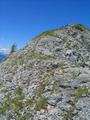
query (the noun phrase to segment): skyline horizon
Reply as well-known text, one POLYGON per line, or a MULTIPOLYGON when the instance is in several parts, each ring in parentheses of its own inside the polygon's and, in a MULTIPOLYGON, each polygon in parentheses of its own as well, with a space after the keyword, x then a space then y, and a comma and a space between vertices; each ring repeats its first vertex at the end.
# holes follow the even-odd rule
MULTIPOLYGON (((87 26, 83 24, 79 23, 72 23, 70 24, 66 24, 62 26, 50 29, 43 31, 40 33, 31 38, 31 40, 27 41, 26 39, 26 42, 21 48, 17 48, 17 50, 22 49, 28 44, 36 37, 44 32, 46 32, 46 31, 55 29, 63 27, 67 25, 80 24, 86 27, 86 28, 90 28, 90 27, 87 26)), ((17 47, 17 43, 12 43, 11 46, 7 47, 2 46, 4 47, 0 47, 0 51, 1 53, 4 52, 6 54, 8 54, 10 51, 12 44, 16 44, 17 47)))
POLYGON ((89 28, 90 28, 90 19, 89 15, 90 7, 90 1, 88 0, 74 0, 76 1, 70 0, 62 0, 64 1, 56 0, 37 0, 13 0, 15 1, 9 0, 0 0, 0 48, 6 48, 6 49, 10 48, 13 43, 16 43, 18 49, 22 48, 36 36, 40 34, 45 31, 54 29, 60 27, 61 27, 67 24, 80 24, 84 25, 89 28))

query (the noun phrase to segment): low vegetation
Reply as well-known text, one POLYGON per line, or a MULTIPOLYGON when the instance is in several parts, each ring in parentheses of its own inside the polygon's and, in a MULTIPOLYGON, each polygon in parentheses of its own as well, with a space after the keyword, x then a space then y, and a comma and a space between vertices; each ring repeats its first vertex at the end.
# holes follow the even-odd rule
POLYGON ((85 87, 78 87, 72 95, 74 98, 74 102, 72 103, 72 107, 70 109, 65 115, 63 120, 71 120, 74 116, 78 114, 76 111, 76 113, 74 112, 76 105, 76 104, 78 101, 82 96, 83 95, 87 95, 89 92, 89 88, 85 87))
POLYGON ((81 31, 87 30, 90 31, 90 29, 84 26, 85 25, 78 24, 74 24, 70 26, 73 26, 71 27, 77 29, 81 31))
POLYGON ((56 30, 63 30, 64 28, 65 27, 61 27, 56 29, 46 31, 35 37, 34 40, 36 38, 40 39, 44 37, 45 36, 49 36, 47 35, 51 36, 58 37, 55 33, 56 30))
POLYGON ((44 61, 49 60, 54 60, 56 58, 54 56, 46 55, 40 55, 39 58, 41 60, 46 60, 44 61))
POLYGON ((36 111, 40 111, 42 109, 47 109, 48 101, 47 103, 47 98, 43 95, 41 95, 38 101, 36 101, 35 109, 36 111))
POLYGON ((6 94, 4 98, 2 107, 0 107, 0 116, 2 116, 8 114, 11 110, 11 118, 16 117, 17 119, 18 120, 27 120, 31 117, 32 117, 33 112, 30 108, 34 106, 34 110, 36 111, 40 111, 42 109, 47 109, 47 105, 48 105, 47 99, 43 94, 45 87, 47 83, 46 82, 42 82, 41 84, 40 82, 40 87, 38 87, 36 91, 36 96, 31 96, 33 97, 32 98, 28 98, 26 99, 24 94, 23 92, 23 88, 20 87, 20 86, 16 88, 14 97, 12 93, 8 93, 7 96, 6 94), (24 107, 28 107, 28 110, 23 114, 22 115, 23 108, 26 108, 24 107), (36 99, 36 98, 37 95, 38 99, 36 99))

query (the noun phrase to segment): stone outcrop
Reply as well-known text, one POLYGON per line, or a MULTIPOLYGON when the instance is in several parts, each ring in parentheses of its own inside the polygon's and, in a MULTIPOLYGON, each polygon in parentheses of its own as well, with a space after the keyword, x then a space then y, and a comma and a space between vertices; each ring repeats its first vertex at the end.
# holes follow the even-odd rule
POLYGON ((80 24, 76 25, 68 25, 64 27, 49 31, 43 33, 32 40, 31 43, 21 50, 15 52, 9 56, 6 60, 0 63, 0 120, 90 120, 90 30, 80 24))

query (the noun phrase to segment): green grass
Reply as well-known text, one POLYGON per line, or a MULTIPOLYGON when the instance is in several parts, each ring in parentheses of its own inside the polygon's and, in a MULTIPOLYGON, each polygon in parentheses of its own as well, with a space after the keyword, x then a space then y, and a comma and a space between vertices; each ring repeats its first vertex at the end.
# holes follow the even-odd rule
POLYGON ((26 99, 26 103, 25 101, 26 106, 31 105, 32 106, 35 102, 35 96, 34 96, 31 98, 26 99))
MULTIPOLYGON (((55 33, 55 31, 59 30, 63 30, 65 28, 63 27, 59 27, 59 28, 51 30, 46 31, 35 37, 34 39, 38 38, 39 39, 43 38, 45 36, 49 36, 47 35, 52 36, 58 37, 55 33)), ((90 31, 90 29, 84 26, 85 25, 77 24, 73 24, 69 26, 72 26, 70 27, 77 29, 81 31, 87 30, 90 31)))
POLYGON ((54 56, 46 55, 40 55, 39 58, 41 60, 52 60, 56 58, 54 56))
POLYGON ((42 109, 47 109, 48 101, 47 103, 47 98, 44 96, 40 96, 40 98, 37 102, 36 100, 35 110, 38 111, 40 111, 42 109))
MULTIPOLYGON (((33 110, 32 112, 31 107, 34 107, 35 112, 36 111, 40 111, 42 109, 47 109, 48 101, 47 103, 47 98, 43 95, 45 87, 48 83, 48 81, 46 80, 41 82, 40 82, 38 87, 37 87, 35 96, 30 97, 32 98, 28 98, 26 99, 24 94, 23 92, 23 88, 19 86, 16 88, 14 96, 12 93, 8 93, 7 96, 6 94, 3 100, 3 104, 1 108, 0 106, 0 116, 6 115, 6 113, 10 112, 8 111, 13 111, 14 114, 17 119, 18 120, 29 120, 31 115, 32 118, 32 116, 33 110), (26 111, 22 116, 21 111, 23 111, 25 107, 28 107, 29 109, 30 110, 26 111)), ((11 113, 12 115, 12 112, 11 113)))
POLYGON ((50 93, 53 93, 57 91, 58 89, 59 91, 59 83, 55 83, 54 85, 53 83, 52 92, 50 93))
POLYGON ((47 31, 42 33, 34 38, 35 39, 36 38, 40 39, 44 37, 45 36, 50 35, 48 36, 53 36, 54 34, 54 30, 49 30, 47 31))
POLYGON ((74 100, 72 106, 69 111, 66 111, 68 112, 64 115, 64 119, 62 120, 70 120, 76 115, 78 114, 76 113, 74 113, 74 112, 76 105, 76 104, 78 101, 82 96, 83 95, 87 95, 89 93, 89 89, 85 87, 78 87, 75 91, 71 96, 75 97, 74 98, 74 100))
POLYGON ((36 96, 40 97, 44 92, 46 85, 47 87, 48 81, 46 80, 44 80, 40 82, 38 87, 37 88, 36 92, 36 96))
POLYGON ((73 95, 73 97, 74 95, 76 99, 80 99, 79 98, 83 96, 81 95, 85 95, 83 94, 87 95, 89 91, 88 88, 84 87, 78 87, 78 88, 73 95))
POLYGON ((31 50, 28 54, 17 57, 13 62, 14 63, 12 64, 17 66, 17 69, 20 65, 24 65, 23 64, 28 62, 28 61, 36 58, 37 56, 37 55, 33 49, 32 52, 31 50))
POLYGON ((16 90, 15 95, 16 96, 12 97, 11 93, 9 93, 6 95, 5 96, 3 102, 4 100, 3 105, 0 109, 0 115, 6 114, 7 112, 11 110, 12 111, 13 110, 16 116, 19 117, 20 117, 20 110, 24 109, 23 108, 23 101, 24 97, 22 88, 21 87, 17 87, 16 90))
POLYGON ((4 86, 3 85, 3 81, 1 79, 0 81, 0 87, 4 86))
POLYGON ((84 26, 85 25, 78 24, 74 24, 70 26, 73 26, 71 27, 77 29, 81 31, 87 30, 90 31, 90 29, 84 26))
POLYGON ((47 35, 51 36, 58 37, 55 33, 55 31, 59 30, 63 30, 64 28, 65 27, 61 27, 56 29, 46 31, 35 37, 34 39, 38 38, 39 39, 43 38, 45 36, 49 36, 47 35))

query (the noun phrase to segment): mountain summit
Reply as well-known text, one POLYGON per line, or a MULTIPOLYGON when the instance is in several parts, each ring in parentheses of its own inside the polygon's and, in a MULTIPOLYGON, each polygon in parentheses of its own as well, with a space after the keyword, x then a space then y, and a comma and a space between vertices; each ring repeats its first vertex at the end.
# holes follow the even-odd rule
POLYGON ((13 53, 4 61, 0 65, 0 120, 90 120, 90 30, 84 26, 80 24, 75 24, 71 25, 67 25, 61 28, 56 29, 45 32, 34 38, 31 43, 21 50, 13 53))

